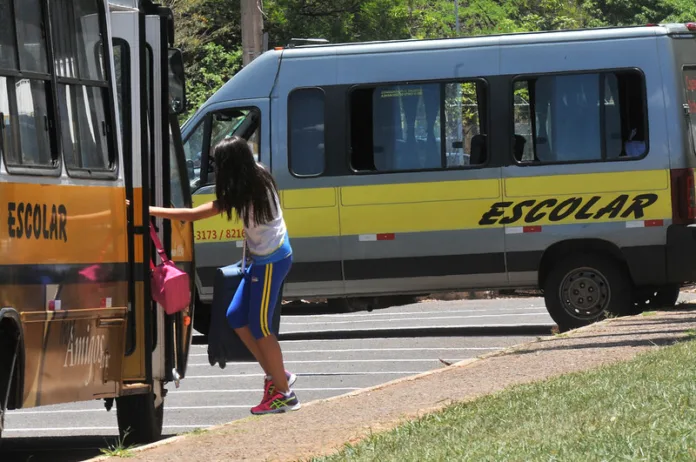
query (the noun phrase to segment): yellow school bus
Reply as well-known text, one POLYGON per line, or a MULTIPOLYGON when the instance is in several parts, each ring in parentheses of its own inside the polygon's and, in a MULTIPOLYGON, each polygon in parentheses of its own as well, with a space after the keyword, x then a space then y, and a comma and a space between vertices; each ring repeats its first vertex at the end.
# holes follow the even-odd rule
POLYGON ((192 307, 169 317, 150 297, 150 261, 159 262, 149 236, 150 223, 155 224, 166 251, 182 270, 192 271, 193 247, 191 225, 150 220, 148 205, 190 205, 191 201, 177 117, 185 105, 182 53, 172 48, 174 27, 171 11, 148 0, 0 0, 0 433, 8 410, 99 399, 110 411, 115 401, 120 433, 136 444, 155 440, 162 434, 165 385, 184 378, 191 337, 192 307))

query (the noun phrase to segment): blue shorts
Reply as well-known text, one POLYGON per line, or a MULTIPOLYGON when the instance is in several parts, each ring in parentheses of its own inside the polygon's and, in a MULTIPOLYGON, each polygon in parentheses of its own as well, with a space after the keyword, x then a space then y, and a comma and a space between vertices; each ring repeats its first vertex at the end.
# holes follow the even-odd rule
POLYGON ((235 329, 248 326, 256 339, 260 339, 272 334, 273 315, 280 293, 280 289, 292 265, 292 252, 289 245, 289 240, 286 236, 286 241, 283 246, 274 253, 274 257, 266 257, 260 262, 253 261, 246 271, 229 307, 226 315, 229 325, 235 329))

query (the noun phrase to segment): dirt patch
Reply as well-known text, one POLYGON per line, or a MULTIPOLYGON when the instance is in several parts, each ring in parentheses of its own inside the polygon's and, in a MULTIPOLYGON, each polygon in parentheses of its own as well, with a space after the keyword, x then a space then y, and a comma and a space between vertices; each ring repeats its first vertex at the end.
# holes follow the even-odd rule
POLYGON ((609 320, 566 334, 542 338, 535 342, 515 347, 407 379, 398 380, 364 391, 307 404, 299 411, 290 414, 247 418, 218 427, 201 435, 185 435, 168 444, 160 444, 135 453, 130 461, 191 460, 219 461, 238 460, 294 460, 336 452, 347 442, 356 442, 372 433, 391 429, 400 422, 432 412, 454 402, 464 401, 502 390, 509 386, 536 381, 563 374, 590 369, 631 358, 640 353, 674 343, 696 330, 696 305, 681 305, 678 310, 661 312, 648 316, 638 316, 609 320))

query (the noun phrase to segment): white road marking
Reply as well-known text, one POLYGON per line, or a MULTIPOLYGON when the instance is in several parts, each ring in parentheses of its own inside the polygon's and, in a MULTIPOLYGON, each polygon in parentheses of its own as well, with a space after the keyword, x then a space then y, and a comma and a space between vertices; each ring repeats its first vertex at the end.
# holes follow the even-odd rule
MULTIPOLYGON (((2 432, 45 432, 68 431, 94 431, 92 430, 101 431, 118 431, 118 427, 114 426, 115 427, 57 427, 35 428, 5 428, 2 432)), ((170 428, 174 429, 179 428, 190 428, 194 429, 199 428, 206 428, 211 427, 215 424, 206 424, 202 425, 164 425, 163 428, 170 428)))
MULTIPOLYGON (((331 372, 303 373, 293 372, 299 377, 322 376, 343 376, 376 375, 406 375, 419 374, 425 371, 422 370, 417 371, 372 371, 350 372, 331 372)), ((266 375, 262 373, 254 373, 250 374, 240 374, 218 375, 187 376, 184 380, 189 379, 207 379, 230 378, 248 378, 263 377, 266 375)))
MULTIPOLYGON (((21 411, 11 414, 13 416, 36 415, 59 414, 73 414, 96 413, 106 413, 105 408, 97 408, 93 409, 72 409, 48 411, 21 411)), ((222 405, 200 406, 165 406, 165 411, 180 410, 216 409, 220 409, 247 408, 255 406, 257 404, 245 405, 222 405)))
MULTIPOLYGON (((345 349, 328 349, 306 350, 283 350, 283 355, 290 354, 323 353, 342 353, 365 352, 385 352, 408 351, 468 351, 499 350, 507 347, 499 346, 494 347, 452 347, 430 348, 367 348, 345 349)), ((196 353, 194 354, 189 354, 189 357, 208 357, 208 353, 196 353)))
MULTIPOLYGON (((258 393, 263 392, 263 389, 259 388, 255 389, 242 389, 220 390, 177 390, 168 392, 168 396, 178 394, 201 394, 224 393, 258 393)), ((361 389, 354 387, 336 388, 297 388, 293 387, 293 391, 307 392, 312 391, 353 391, 361 389)))
MULTIPOLYGON (((310 318, 334 318, 339 317, 346 318, 369 317, 400 316, 432 314, 455 314, 459 313, 494 312, 511 312, 523 310, 538 309, 543 309, 543 306, 530 305, 526 307, 510 308, 496 308, 474 309, 429 310, 417 311, 387 312, 374 312, 346 313, 322 314, 313 315, 289 314, 283 316, 289 318, 305 317, 310 318)), ((291 311, 286 312, 290 313, 291 311)))
MULTIPOLYGON (((434 362, 439 361, 439 358, 413 359, 381 359, 353 359, 331 360, 294 360, 284 361, 285 364, 308 364, 331 363, 365 363, 388 362, 434 362)), ((226 365, 245 365, 254 364, 256 363, 240 361, 242 362, 227 362, 226 365)), ((211 367, 209 363, 203 364, 189 364, 188 367, 211 367)))
MULTIPOLYGON (((355 320, 316 322, 281 322, 281 326, 299 326, 322 325, 351 324, 363 323, 392 322, 396 321, 396 319, 367 319, 363 320, 355 320)), ((467 315, 455 316, 433 317, 417 317, 405 319, 399 319, 399 321, 433 321, 457 319, 491 318, 498 317, 510 317, 510 314, 488 314, 484 315, 467 315)), ((514 316, 534 316, 549 315, 545 311, 543 312, 523 313, 517 314, 514 316)), ((441 326, 445 328, 450 326, 441 326)), ((472 326, 476 328, 480 326, 472 326)))

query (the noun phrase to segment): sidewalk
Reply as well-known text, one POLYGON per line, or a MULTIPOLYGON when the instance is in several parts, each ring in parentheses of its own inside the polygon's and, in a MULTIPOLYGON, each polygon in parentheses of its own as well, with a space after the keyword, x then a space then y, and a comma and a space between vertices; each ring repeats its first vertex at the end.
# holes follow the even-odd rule
MULTIPOLYGON (((518 384, 541 380, 561 374, 585 370, 631 358, 645 351, 674 343, 696 333, 696 305, 679 305, 676 310, 609 320, 566 334, 549 337, 416 376, 391 382, 372 388, 333 398, 304 404, 301 410, 289 414, 251 417, 213 428, 203 434, 182 436, 160 442, 134 451, 130 461, 151 461, 174 460, 178 461, 281 460, 294 460, 332 453, 348 442, 354 442, 371 433, 392 428, 401 421, 437 410, 455 401, 468 400, 518 384)), ((116 458, 101 457, 91 460, 116 461, 116 458)))

